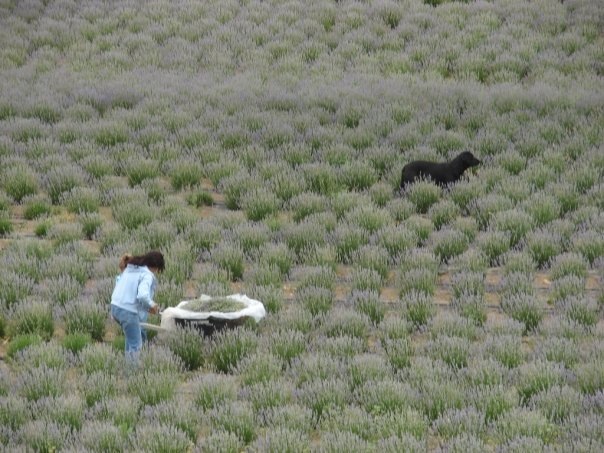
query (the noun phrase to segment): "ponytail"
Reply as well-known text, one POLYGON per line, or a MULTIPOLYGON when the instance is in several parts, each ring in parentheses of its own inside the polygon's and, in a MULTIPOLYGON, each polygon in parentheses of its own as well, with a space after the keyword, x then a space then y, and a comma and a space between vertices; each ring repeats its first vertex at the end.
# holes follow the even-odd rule
POLYGON ((165 267, 165 263, 164 258, 161 252, 157 251, 151 251, 144 255, 136 256, 132 256, 126 263, 138 266, 145 266, 151 268, 155 268, 162 272, 165 267))

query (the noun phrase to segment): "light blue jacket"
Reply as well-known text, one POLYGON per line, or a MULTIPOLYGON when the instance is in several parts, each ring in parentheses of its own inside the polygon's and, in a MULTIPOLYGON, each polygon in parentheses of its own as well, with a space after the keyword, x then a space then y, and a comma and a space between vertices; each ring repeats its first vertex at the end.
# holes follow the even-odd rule
POLYGON ((156 286, 156 279, 154 274, 145 266, 137 266, 129 264, 119 277, 116 280, 116 284, 112 294, 111 304, 131 312, 139 314, 139 318, 148 312, 148 310, 156 305, 153 300, 156 286))

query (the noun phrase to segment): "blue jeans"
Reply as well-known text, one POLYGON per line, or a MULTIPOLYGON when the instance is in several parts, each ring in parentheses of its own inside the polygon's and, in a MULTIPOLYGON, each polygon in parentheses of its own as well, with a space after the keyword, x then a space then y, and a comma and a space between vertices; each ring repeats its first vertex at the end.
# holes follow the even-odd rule
POLYGON ((126 358, 136 360, 142 347, 142 340, 140 322, 138 313, 133 313, 113 305, 111 306, 112 316, 117 323, 121 326, 125 337, 125 350, 126 358))

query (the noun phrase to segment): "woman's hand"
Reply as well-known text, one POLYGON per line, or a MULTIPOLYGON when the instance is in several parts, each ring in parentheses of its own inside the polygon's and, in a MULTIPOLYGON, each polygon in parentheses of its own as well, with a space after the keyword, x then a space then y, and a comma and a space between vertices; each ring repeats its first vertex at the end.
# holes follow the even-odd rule
POLYGON ((155 305, 149 309, 149 313, 154 315, 159 313, 159 305, 155 305))

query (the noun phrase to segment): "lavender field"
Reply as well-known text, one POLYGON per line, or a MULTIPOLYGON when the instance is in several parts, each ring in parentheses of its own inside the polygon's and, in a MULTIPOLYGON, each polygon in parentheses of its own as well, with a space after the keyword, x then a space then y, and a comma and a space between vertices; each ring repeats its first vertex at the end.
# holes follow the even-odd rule
POLYGON ((441 0, 264 0, 150 1, 0 0, 0 452, 344 452, 604 452, 604 2, 600 0, 462 2, 441 0), (156 302, 165 308, 195 296, 243 293, 264 303, 268 313, 264 321, 204 338, 186 328, 154 336, 141 354, 139 368, 125 366, 122 332, 107 314, 120 255, 161 249, 167 265, 159 280, 156 302), (447 189, 422 180, 398 192, 402 166, 415 159, 445 161, 468 149, 484 163, 447 189))

